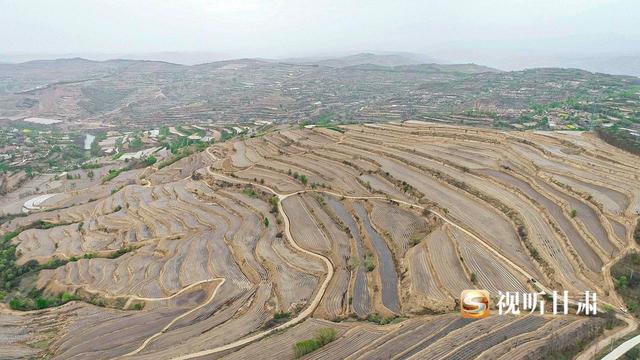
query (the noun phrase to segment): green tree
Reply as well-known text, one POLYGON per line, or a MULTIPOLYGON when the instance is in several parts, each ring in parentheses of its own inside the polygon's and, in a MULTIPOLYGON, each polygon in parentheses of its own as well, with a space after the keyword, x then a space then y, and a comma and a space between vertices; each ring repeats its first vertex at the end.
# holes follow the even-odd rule
POLYGON ((150 166, 156 163, 157 162, 157 158, 155 156, 151 155, 144 159, 144 161, 146 166, 150 166))

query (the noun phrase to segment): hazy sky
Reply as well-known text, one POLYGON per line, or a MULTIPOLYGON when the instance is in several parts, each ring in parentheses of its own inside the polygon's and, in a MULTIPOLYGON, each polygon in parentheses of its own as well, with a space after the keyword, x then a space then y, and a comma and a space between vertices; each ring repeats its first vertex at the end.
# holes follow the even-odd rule
POLYGON ((301 56, 370 50, 405 51, 422 53, 439 58, 467 59, 476 56, 510 56, 617 53, 640 53, 640 0, 514 0, 510 1, 480 0, 409 1, 287 0, 262 1, 250 0, 207 1, 203 0, 0 0, 0 52, 7 53, 142 53, 166 51, 206 51, 232 56, 277 57, 301 56))

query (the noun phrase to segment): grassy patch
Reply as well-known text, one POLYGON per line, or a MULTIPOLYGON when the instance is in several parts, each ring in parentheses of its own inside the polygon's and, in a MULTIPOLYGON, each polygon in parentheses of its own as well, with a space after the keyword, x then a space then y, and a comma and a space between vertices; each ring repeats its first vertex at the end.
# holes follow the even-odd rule
POLYGON ((320 348, 336 339, 336 333, 335 329, 331 328, 320 328, 316 333, 315 338, 308 339, 298 342, 294 346, 294 352, 297 359, 320 348))
POLYGON ((367 272, 370 272, 374 270, 376 265, 375 264, 373 257, 371 254, 367 254, 365 257, 364 264, 364 266, 367 272))
POLYGON ((10 309, 25 311, 29 310, 42 309, 58 306, 74 300, 79 300, 79 298, 75 295, 65 292, 54 295, 43 295, 41 291, 37 290, 32 290, 25 296, 13 296, 9 302, 10 309))
POLYGON ((110 169, 107 174, 103 177, 102 182, 105 183, 113 179, 119 175, 123 172, 123 169, 110 169))
POLYGON ((275 320, 279 320, 288 319, 291 317, 291 313, 289 312, 276 312, 275 314, 274 312, 273 319, 275 320))
POLYGON ((257 196, 256 192, 252 189, 251 188, 247 188, 243 190, 243 194, 247 196, 252 198, 256 198, 257 196))
POLYGON ((379 325, 384 325, 397 322, 398 321, 400 321, 404 318, 395 317, 397 316, 383 317, 378 314, 379 313, 373 312, 375 313, 370 313, 367 317, 367 321, 378 324, 379 325))

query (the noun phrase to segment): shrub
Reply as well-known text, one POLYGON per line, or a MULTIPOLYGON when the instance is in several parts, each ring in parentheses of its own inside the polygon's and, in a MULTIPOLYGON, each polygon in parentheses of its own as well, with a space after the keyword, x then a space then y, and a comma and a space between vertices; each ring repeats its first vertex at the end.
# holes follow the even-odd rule
POLYGON ((395 319, 397 318, 393 316, 389 317, 381 317, 378 313, 374 312, 374 313, 369 314, 367 318, 367 321, 375 323, 381 325, 385 325, 391 323, 395 319))
POLYGON ((249 197, 253 198, 257 197, 257 196, 256 192, 252 189, 248 188, 243 190, 243 194, 244 194, 249 197))
POLYGON ((273 319, 276 320, 286 319, 290 318, 291 314, 290 312, 276 312, 275 314, 274 312, 273 319))
POLYGON ((314 351, 322 346, 318 340, 314 339, 308 339, 296 343, 294 346, 294 350, 296 358, 302 357, 303 356, 314 351))
POLYGON ((576 218, 575 217, 577 214, 577 210, 575 209, 571 209, 570 213, 570 217, 572 218, 576 218))
POLYGON ((422 240, 420 234, 412 234, 410 238, 410 246, 413 246, 411 247, 418 245, 422 240))
POLYGON ((373 257, 369 255, 367 255, 365 259, 364 264, 366 271, 369 272, 373 271, 375 268, 375 264, 373 260, 373 257))
POLYGON ((135 247, 131 245, 127 246, 123 246, 108 256, 109 258, 114 259, 119 257, 135 249, 135 247))
POLYGON ((4 235, 3 240, 4 242, 8 242, 9 241, 15 237, 20 234, 20 231, 16 230, 11 232, 10 232, 4 235))
POLYGON ((42 309, 46 308, 50 306, 49 303, 48 299, 44 297, 38 297, 35 302, 36 308, 38 309, 42 309))
POLYGON ((336 333, 335 329, 331 328, 320 328, 316 333, 314 338, 305 340, 298 342, 294 345, 294 350, 296 358, 301 357, 316 350, 321 347, 335 340, 336 338, 336 333))
POLYGON ((132 311, 133 310, 141 310, 143 309, 145 304, 143 303, 136 303, 131 306, 132 311))
POLYGON ((54 269, 64 265, 69 261, 67 260, 59 259, 55 257, 51 259, 46 263, 40 266, 41 269, 54 269))
POLYGON ((308 179, 306 175, 300 175, 299 178, 300 182, 304 185, 307 185, 308 179))
POLYGON ((322 328, 318 330, 316 335, 316 339, 318 339, 322 345, 325 345, 335 340, 336 338, 336 333, 335 329, 331 328, 322 328))
POLYGON ((119 175, 123 170, 124 169, 110 169, 108 173, 103 177, 102 182, 104 183, 109 181, 113 179, 119 175))
POLYGON ((477 284, 478 280, 477 281, 477 276, 475 272, 471 272, 470 276, 470 280, 473 284, 477 284))
POLYGON ((61 295, 61 301, 64 303, 75 300, 76 300, 80 299, 76 296, 72 294, 65 292, 61 295))
POLYGON ((157 158, 155 156, 151 155, 146 158, 145 158, 144 162, 146 166, 150 166, 156 163, 157 162, 157 158))
POLYGON ((10 300, 9 305, 11 309, 16 310, 26 310, 28 309, 28 305, 25 299, 15 297, 10 300))

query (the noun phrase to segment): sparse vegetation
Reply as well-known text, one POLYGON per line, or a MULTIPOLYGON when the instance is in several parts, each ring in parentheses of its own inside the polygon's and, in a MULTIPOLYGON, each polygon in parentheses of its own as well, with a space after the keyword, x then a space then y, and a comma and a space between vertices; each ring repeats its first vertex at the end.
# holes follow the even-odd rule
POLYGON ((611 269, 611 275, 613 278, 616 291, 621 295, 630 313, 634 314, 636 317, 640 317, 640 253, 631 253, 619 260, 611 269))
POLYGON ((471 272, 470 275, 470 279, 471 283, 474 283, 472 284, 477 285, 478 282, 477 275, 475 272, 471 272))
POLYGON ((376 266, 375 265, 374 259, 372 255, 371 254, 367 254, 365 257, 364 264, 365 270, 368 272, 370 272, 374 270, 376 266))
POLYGON ((316 336, 314 338, 305 340, 298 342, 294 345, 294 352, 297 359, 320 348, 336 339, 336 333, 335 329, 331 328, 321 328, 316 332, 316 336))
POLYGON ((144 162, 146 166, 151 166, 157 162, 157 158, 155 156, 151 155, 144 159, 144 162))
POLYGON ((10 309, 23 311, 41 309, 58 306, 74 300, 79 300, 79 297, 66 292, 51 296, 44 295, 42 291, 34 289, 25 296, 14 295, 9 302, 10 309))
POLYGON ((102 182, 105 183, 115 178, 119 175, 125 170, 123 169, 110 169, 107 174, 103 177, 102 182))

